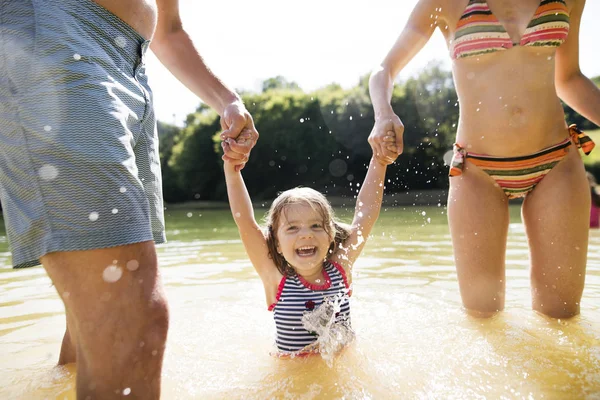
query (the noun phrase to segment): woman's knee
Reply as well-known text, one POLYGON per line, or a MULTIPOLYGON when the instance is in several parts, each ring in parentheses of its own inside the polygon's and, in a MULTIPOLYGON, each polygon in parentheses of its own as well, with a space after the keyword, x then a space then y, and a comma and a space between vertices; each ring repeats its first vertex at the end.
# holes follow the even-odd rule
POLYGON ((582 290, 575 290, 568 293, 560 291, 554 286, 551 291, 546 289, 542 290, 534 288, 532 302, 532 308, 536 311, 549 317, 554 318, 566 319, 578 315, 580 312, 580 302, 582 295, 582 290))

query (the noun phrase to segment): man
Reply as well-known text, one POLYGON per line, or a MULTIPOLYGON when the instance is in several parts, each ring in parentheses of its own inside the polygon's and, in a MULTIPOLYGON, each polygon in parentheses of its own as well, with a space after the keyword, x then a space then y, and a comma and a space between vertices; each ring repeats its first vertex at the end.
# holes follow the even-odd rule
POLYGON ((67 323, 59 364, 77 361, 77 399, 105 399, 120 394, 139 399, 155 399, 160 397, 160 377, 168 326, 168 309, 158 270, 154 243, 165 242, 158 146, 151 91, 145 74, 144 57, 149 45, 160 60, 176 77, 220 114, 224 137, 244 138, 224 155, 242 168, 258 137, 251 117, 237 95, 210 72, 182 27, 177 0, 4 0, 0 5, 0 192, 15 268, 42 264, 65 304, 67 323))

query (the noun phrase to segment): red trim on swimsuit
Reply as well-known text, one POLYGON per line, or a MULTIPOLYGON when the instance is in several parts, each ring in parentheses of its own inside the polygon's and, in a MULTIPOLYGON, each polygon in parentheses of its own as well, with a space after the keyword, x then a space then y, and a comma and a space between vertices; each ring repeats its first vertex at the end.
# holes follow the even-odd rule
POLYGON ((334 261, 330 260, 330 263, 339 271, 342 276, 345 287, 348 289, 348 296, 352 296, 352 291, 348 282, 348 280, 345 269, 338 263, 334 261))
POLYGON ((283 276, 279 284, 276 296, 276 298, 275 302, 270 305, 269 304, 268 311, 273 311, 274 308, 278 302, 281 296, 286 280, 286 276, 283 276))
POLYGON ((297 274, 297 276, 302 285, 311 290, 315 291, 326 290, 330 288, 331 286, 331 281, 330 277, 326 271, 324 267, 322 270, 323 276, 325 280, 324 284, 320 285, 314 284, 309 282, 304 278, 301 275, 297 274))

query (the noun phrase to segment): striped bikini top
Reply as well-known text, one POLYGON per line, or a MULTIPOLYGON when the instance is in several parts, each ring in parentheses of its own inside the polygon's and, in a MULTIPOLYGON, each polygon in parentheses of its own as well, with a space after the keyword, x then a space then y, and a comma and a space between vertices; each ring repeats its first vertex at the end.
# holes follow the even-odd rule
POLYGON ((307 331, 302 324, 302 318, 305 312, 315 309, 321 305, 326 298, 335 298, 341 300, 340 311, 336 315, 336 323, 343 323, 350 324, 350 306, 349 302, 350 290, 345 272, 342 266, 332 261, 327 261, 322 272, 326 282, 322 285, 316 285, 308 282, 300 276, 284 276, 280 282, 275 303, 269 305, 269 310, 274 312, 274 317, 276 328, 276 344, 280 352, 294 352, 300 350, 316 341, 318 336, 314 333, 307 331))
POLYGON ((542 0, 535 12, 519 42, 514 43, 502 24, 494 15, 488 5, 486 0, 470 0, 457 25, 451 48, 451 55, 453 59, 462 58, 500 51, 509 49, 515 46, 529 46, 558 47, 567 39, 569 28, 569 14, 564 0, 542 0))

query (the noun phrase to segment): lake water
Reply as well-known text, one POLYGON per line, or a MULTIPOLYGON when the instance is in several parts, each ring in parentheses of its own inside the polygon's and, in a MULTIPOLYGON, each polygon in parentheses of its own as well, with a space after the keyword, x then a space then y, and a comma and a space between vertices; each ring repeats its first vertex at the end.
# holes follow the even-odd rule
MULTIPOLYGON (((444 207, 385 208, 370 240, 355 267, 351 317, 358 339, 330 365, 318 357, 280 361, 268 354, 273 350, 274 328, 271 312, 267 312, 262 285, 247 258, 228 210, 167 210, 168 244, 159 247, 159 257, 172 315, 164 368, 163 395, 165 399, 405 399, 565 399, 600 398, 600 230, 590 232, 587 280, 579 317, 566 321, 552 320, 531 312, 528 270, 528 250, 518 207, 512 206, 508 243, 506 311, 491 319, 479 320, 466 316, 461 307, 444 207)), ((0 308, 0 399, 74 399, 74 366, 55 367, 65 322, 62 303, 41 267, 12 271, 4 231, 0 231, 0 308)), ((351 216, 342 209, 340 215, 351 216)))

